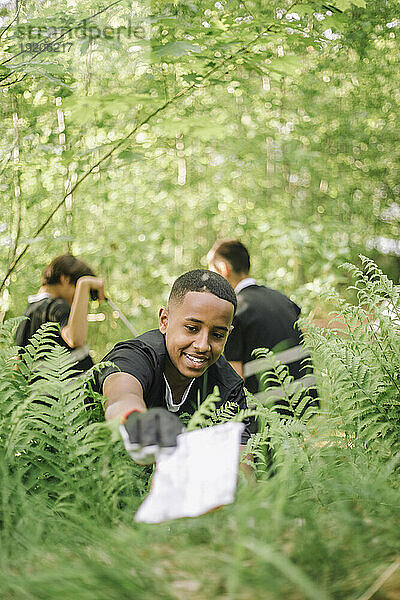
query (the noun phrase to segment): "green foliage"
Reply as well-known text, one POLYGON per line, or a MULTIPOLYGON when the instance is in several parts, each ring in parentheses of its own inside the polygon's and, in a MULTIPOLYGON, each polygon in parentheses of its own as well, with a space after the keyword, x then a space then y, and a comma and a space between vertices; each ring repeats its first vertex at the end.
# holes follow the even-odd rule
MULTIPOLYGON (((350 279, 338 266, 345 260, 356 261, 359 252, 378 259, 396 279, 398 275, 397 257, 378 254, 398 238, 396 161, 399 153, 397 2, 377 2, 300 2, 186 2, 116 3, 80 2, 78 7, 58 0, 50 8, 39 2, 28 8, 22 3, 18 20, 3 34, 1 97, 0 187, 4 201, 0 208, 1 249, 0 265, 3 275, 26 243, 31 245, 11 276, 3 306, 10 316, 22 314, 27 294, 37 292, 41 271, 54 256, 67 250, 83 256, 106 278, 108 291, 141 332, 154 327, 157 309, 165 301, 171 281, 185 269, 205 264, 205 255, 217 237, 241 237, 251 249, 254 276, 294 296, 306 313, 313 308, 325 282, 342 289, 350 279), (73 29, 59 41, 71 44, 62 51, 18 54, 27 44, 55 38, 50 29, 66 25, 73 29), (99 163, 74 191, 70 209, 62 201, 65 192, 99 163), (37 232, 59 201, 60 208, 42 231, 37 232), (100 28, 101 37, 92 37, 90 27, 100 28), (80 29, 86 20, 86 33, 80 29)), ((107 308, 95 308, 103 312, 106 320, 90 323, 89 339, 97 360, 128 332, 107 308)), ((4 9, 4 21, 10 23, 12 14, 4 9)))
MULTIPOLYGON (((265 372, 259 375, 259 387, 260 391, 268 391, 269 395, 266 399, 261 401, 261 406, 265 405, 271 408, 272 411, 276 411, 282 415, 288 414, 306 422, 313 416, 317 409, 313 406, 309 406, 309 403, 313 401, 309 391, 300 388, 294 391, 290 388, 294 381, 294 377, 290 375, 288 366, 275 360, 273 352, 263 348, 257 348, 253 352, 256 359, 267 358, 271 360, 272 364, 271 368, 265 372)), ((304 359, 301 364, 305 368, 311 359, 304 359)), ((260 402, 256 398, 252 398, 252 402, 260 402)))
MULTIPOLYGON (((308 327, 306 334, 321 392, 322 411, 312 419, 283 418, 273 407, 258 406, 256 412, 261 424, 259 432, 251 438, 245 452, 254 454, 256 485, 240 479, 235 503, 205 516, 153 526, 133 523, 133 515, 148 489, 149 471, 134 464, 124 451, 118 433, 85 408, 91 392, 84 383, 92 374, 70 380, 71 366, 63 349, 52 345, 48 326, 39 331, 26 358, 27 379, 21 372, 18 351, 11 343, 18 320, 7 322, 0 329, 0 470, 2 482, 0 490, 0 589, 5 599, 37 598, 50 600, 62 594, 65 599, 100 600, 138 598, 265 598, 272 600, 305 598, 337 599, 359 597, 393 561, 400 551, 398 532, 399 409, 394 391, 398 375, 398 330, 394 321, 380 311, 382 299, 389 300, 397 317, 399 290, 371 261, 363 258, 364 271, 347 264, 354 277, 359 303, 354 305, 337 298, 341 311, 351 328, 347 333, 308 327), (31 362, 33 356, 42 358, 38 366, 31 362), (372 327, 372 319, 379 314, 379 321, 372 327), (368 314, 368 324, 359 320, 368 314)), ((219 413, 217 389, 192 417, 189 429, 243 416, 233 415, 229 406, 219 413)), ((274 372, 280 383, 286 383, 287 373, 278 366, 274 372)))
MULTIPOLYGON (((296 297, 306 314, 320 302, 336 302, 349 330, 319 330, 308 324, 306 341, 312 352, 323 410, 311 419, 282 418, 273 406, 256 406, 259 430, 245 450, 255 456, 256 487, 241 481, 235 504, 200 518, 151 527, 132 523, 133 515, 148 488, 149 473, 126 457, 117 432, 102 422, 101 412, 83 376, 74 380, 66 352, 52 344, 54 326, 46 326, 33 339, 21 361, 11 333, 19 321, 11 319, 0 328, 0 595, 6 599, 75 600, 214 598, 248 599, 357 598, 375 581, 400 552, 398 534, 399 397, 399 289, 367 258, 361 271, 358 254, 372 256, 398 281, 399 195, 399 72, 398 1, 367 2, 363 0, 240 2, 189 1, 111 2, 57 0, 51 3, 20 3, 15 22, 12 2, 0 7, 0 105, 2 114, 0 142, 0 267, 4 277, 18 256, 20 260, 2 289, 2 317, 23 314, 27 294, 37 292, 41 271, 55 255, 71 250, 85 259, 106 278, 108 292, 141 332, 155 326, 158 306, 165 302, 171 281, 185 269, 206 264, 205 255, 217 237, 241 237, 251 251, 254 276, 296 297), (34 45, 60 36, 59 47, 36 49, 34 45), (323 300, 317 298, 328 284, 337 290, 323 300), (340 270, 343 260, 358 264, 340 270), (77 185, 66 204, 62 199, 77 185), (353 275, 356 283, 344 292, 353 275)), ((89 327, 89 340, 98 361, 115 342, 128 335, 110 309, 93 303, 92 312, 104 312, 89 327)), ((219 412, 214 394, 191 419, 190 429, 232 418, 230 406, 219 412)), ((273 382, 289 385, 287 370, 277 366, 273 382)))
MULTIPOLYGON (((18 494, 39 496, 50 501, 57 514, 63 514, 72 504, 76 510, 83 510, 107 521, 113 518, 117 495, 119 510, 126 500, 128 507, 137 506, 138 497, 146 488, 145 479, 133 479, 132 474, 143 469, 127 458, 109 428, 104 423, 90 396, 90 389, 86 384, 93 377, 91 372, 72 378, 75 373, 71 364, 69 351, 50 340, 57 327, 53 324, 45 324, 37 331, 21 360, 17 358, 17 348, 10 346, 1 353, 0 435, 3 459, 2 468, 7 472, 13 484, 23 485, 24 494, 20 488, 18 494), (111 465, 116 460, 120 462, 120 466, 115 472, 111 465)), ((15 323, 2 326, 2 338, 10 343, 15 323)), ((7 496, 10 492, 5 484, 3 491, 7 496)), ((3 518, 8 506, 3 502, 3 518)), ((18 510, 14 517, 18 519, 18 510)))
POLYGON ((255 410, 245 409, 237 410, 237 404, 228 401, 222 406, 217 406, 221 401, 218 387, 216 386, 212 394, 209 395, 188 420, 186 430, 191 431, 198 428, 206 427, 229 421, 236 421, 240 422, 249 417, 255 415, 255 410))
POLYGON ((392 456, 400 451, 400 409, 399 394, 400 388, 399 371, 400 333, 399 322, 399 299, 400 287, 392 283, 374 263, 365 257, 361 257, 364 270, 348 264, 344 265, 355 279, 354 289, 359 302, 354 306, 332 293, 331 298, 336 301, 339 311, 346 323, 348 336, 338 335, 335 330, 319 330, 312 327, 307 334, 308 343, 320 364, 322 376, 320 383, 326 395, 330 398, 340 426, 352 444, 361 444, 364 449, 371 449, 387 457, 392 456))

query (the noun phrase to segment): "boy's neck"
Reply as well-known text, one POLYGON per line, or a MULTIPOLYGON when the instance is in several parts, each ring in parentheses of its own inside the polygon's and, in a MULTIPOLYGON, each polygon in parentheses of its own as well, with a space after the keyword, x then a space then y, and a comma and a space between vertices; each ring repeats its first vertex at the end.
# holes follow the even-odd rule
POLYGON ((39 294, 43 293, 47 293, 48 294, 53 298, 60 297, 59 290, 59 286, 55 285, 49 285, 51 284, 45 285, 46 284, 42 285, 39 291, 39 294))
POLYGON ((176 368, 171 361, 167 354, 165 365, 165 376, 171 389, 172 394, 175 400, 177 396, 181 396, 184 391, 189 384, 192 379, 182 375, 176 368))
POLYGON ((239 283, 245 279, 249 278, 249 273, 243 273, 237 274, 239 273, 232 272, 228 280, 234 290, 239 283))

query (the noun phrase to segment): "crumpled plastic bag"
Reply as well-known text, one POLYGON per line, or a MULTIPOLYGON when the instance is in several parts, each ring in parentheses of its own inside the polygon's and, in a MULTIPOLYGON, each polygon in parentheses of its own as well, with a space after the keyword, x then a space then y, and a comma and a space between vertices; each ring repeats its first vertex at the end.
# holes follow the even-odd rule
POLYGON ((237 484, 241 434, 244 428, 243 423, 229 422, 224 424, 184 433, 178 436, 176 450, 172 453, 163 453, 162 449, 158 455, 151 491, 137 511, 135 518, 137 522, 156 523, 179 518, 199 516, 220 506, 232 503, 237 484))

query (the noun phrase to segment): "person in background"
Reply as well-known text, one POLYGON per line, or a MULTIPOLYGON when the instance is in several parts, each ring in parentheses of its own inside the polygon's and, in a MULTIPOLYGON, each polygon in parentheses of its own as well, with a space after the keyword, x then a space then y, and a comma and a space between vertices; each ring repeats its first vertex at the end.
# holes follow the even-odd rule
POLYGON ((56 257, 44 270, 41 287, 38 293, 28 297, 28 305, 24 314, 27 318, 19 324, 16 334, 16 344, 23 349, 40 326, 47 322, 60 323, 61 330, 55 339, 58 344, 66 348, 71 354, 71 361, 76 362, 73 370, 86 371, 94 365, 86 342, 88 327, 87 319, 90 293, 100 300, 104 300, 104 279, 97 278, 91 268, 85 262, 67 254, 56 257))
MULTIPOLYGON (((246 248, 239 240, 225 239, 215 243, 208 255, 209 268, 223 276, 234 287, 237 297, 238 307, 233 323, 233 329, 226 343, 224 354, 227 360, 240 376, 244 377, 244 364, 254 359, 253 352, 255 348, 264 348, 281 351, 302 343, 302 333, 295 325, 301 311, 298 306, 282 293, 273 289, 257 284, 255 280, 249 276, 250 268, 250 257, 246 248)), ((289 365, 289 372, 296 380, 307 373, 300 360, 289 365)), ((257 393, 259 389, 258 378, 254 375, 245 379, 245 387, 252 393, 257 393)))

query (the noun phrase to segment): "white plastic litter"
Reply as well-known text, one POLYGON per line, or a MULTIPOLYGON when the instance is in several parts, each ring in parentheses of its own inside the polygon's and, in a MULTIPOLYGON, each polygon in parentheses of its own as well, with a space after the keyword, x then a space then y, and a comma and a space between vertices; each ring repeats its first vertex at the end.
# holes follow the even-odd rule
POLYGON ((153 523, 184 517, 196 517, 220 506, 232 503, 237 483, 241 435, 244 425, 235 421, 178 435, 176 450, 171 454, 164 454, 162 449, 157 458, 156 469, 153 478, 151 491, 136 513, 135 520, 140 522, 153 523))

